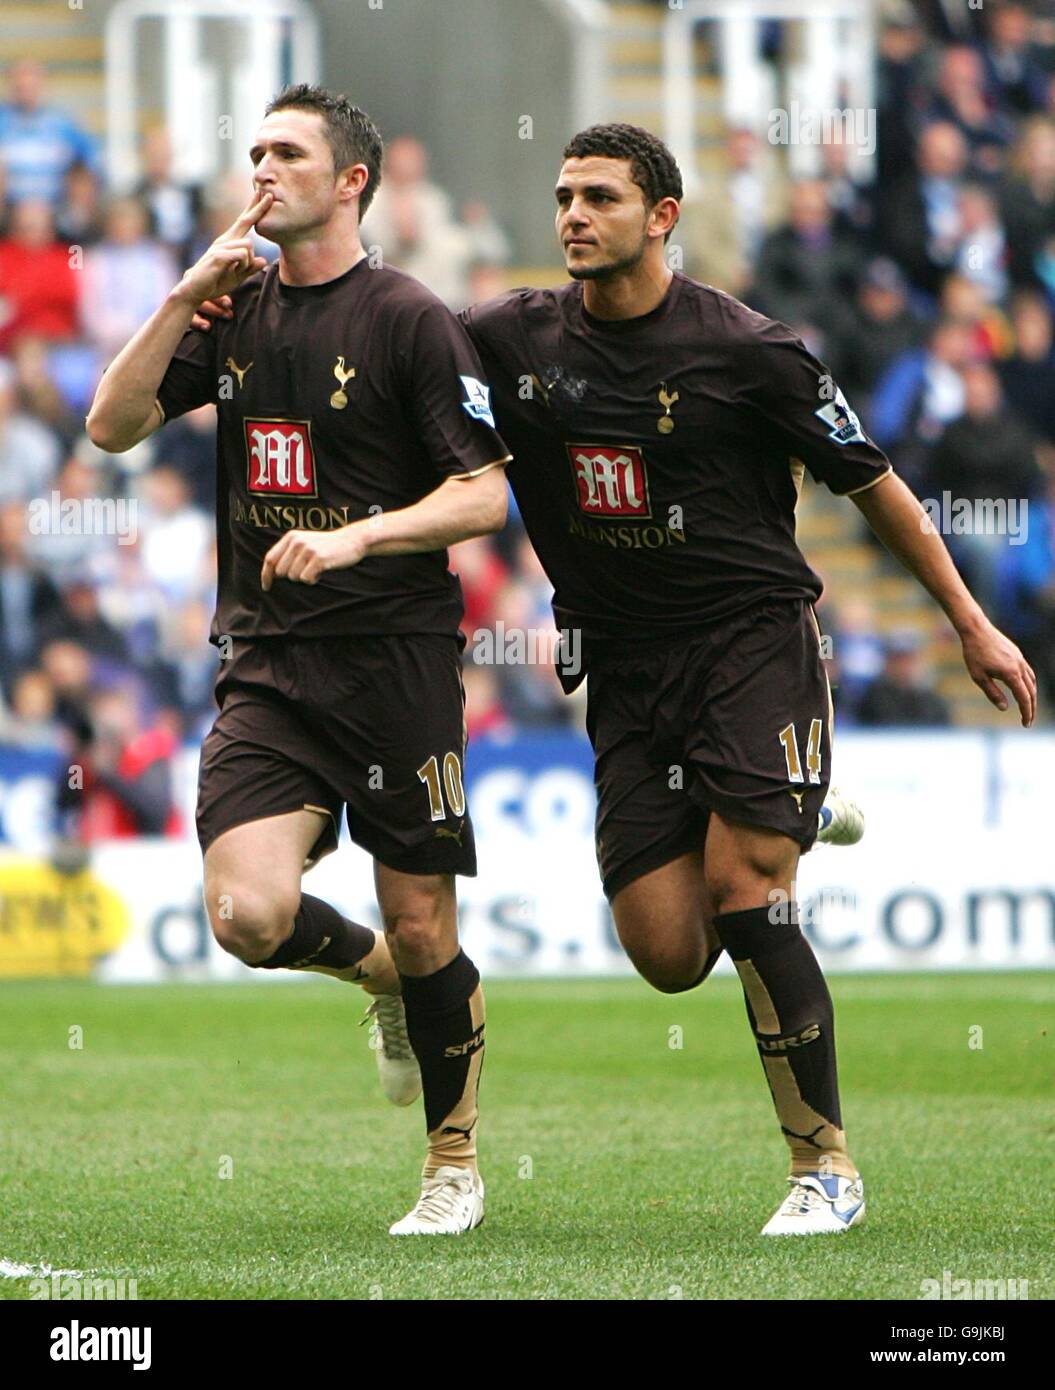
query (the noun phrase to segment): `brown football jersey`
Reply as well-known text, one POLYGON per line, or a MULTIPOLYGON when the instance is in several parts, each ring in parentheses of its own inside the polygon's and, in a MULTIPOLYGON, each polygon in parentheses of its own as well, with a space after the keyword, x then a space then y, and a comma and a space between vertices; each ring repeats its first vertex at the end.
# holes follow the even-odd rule
POLYGON ((508 474, 524 523, 555 590, 554 606, 559 627, 580 629, 586 649, 669 637, 720 621, 765 599, 818 599, 822 586, 795 543, 795 508, 804 468, 839 495, 868 488, 890 470, 889 460, 869 438, 830 375, 789 327, 753 311, 731 296, 676 272, 664 300, 648 314, 628 320, 602 321, 586 312, 580 282, 544 290, 519 288, 461 314, 493 387, 497 422, 515 457, 508 474))
POLYGON ((158 389, 158 403, 168 420, 209 401, 218 406, 217 452, 218 594, 212 637, 317 636, 349 634, 456 633, 462 614, 460 585, 448 571, 446 550, 367 558, 354 567, 326 571, 314 586, 278 578, 266 594, 259 583, 264 555, 290 529, 328 530, 414 504, 452 475, 471 474, 510 456, 494 427, 489 392, 476 352, 452 314, 421 283, 394 269, 373 267, 365 257, 343 275, 323 284, 298 287, 281 283, 278 262, 244 282, 233 294, 234 319, 214 321, 210 332, 186 332, 158 389))

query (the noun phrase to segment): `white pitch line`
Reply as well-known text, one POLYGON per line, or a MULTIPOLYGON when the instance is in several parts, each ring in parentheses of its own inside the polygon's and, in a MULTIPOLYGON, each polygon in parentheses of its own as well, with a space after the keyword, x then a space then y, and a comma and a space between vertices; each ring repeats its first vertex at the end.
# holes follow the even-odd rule
POLYGON ((80 1279, 85 1277, 84 1271, 79 1271, 53 1268, 47 1265, 29 1265, 0 1259, 0 1277, 16 1279, 40 1277, 49 1278, 53 1276, 70 1277, 80 1279))

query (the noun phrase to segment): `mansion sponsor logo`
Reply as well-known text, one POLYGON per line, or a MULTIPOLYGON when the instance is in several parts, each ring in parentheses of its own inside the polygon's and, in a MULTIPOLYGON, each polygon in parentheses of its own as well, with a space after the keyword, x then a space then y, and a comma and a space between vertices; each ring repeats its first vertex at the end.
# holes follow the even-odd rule
POLYGON ((236 499, 233 515, 233 521, 264 529, 324 531, 344 527, 354 519, 350 514, 351 509, 347 504, 339 506, 251 503, 247 506, 241 499, 236 499))
POLYGON ((134 545, 138 538, 138 504, 135 498, 71 497, 63 498, 58 490, 52 490, 48 498, 32 498, 27 506, 27 527, 31 535, 99 535, 116 536, 119 545, 134 545))
POLYGON ((645 467, 640 448, 633 445, 616 446, 568 444, 566 448, 572 466, 580 511, 589 516, 647 518, 651 516, 645 467))
POLYGON ((317 496, 314 459, 309 421, 293 420, 268 420, 246 419, 244 423, 248 466, 247 491, 259 495, 277 494, 310 497, 317 496))
POLYGON ((472 635, 471 658, 476 665, 559 665, 564 672, 570 675, 577 675, 581 669, 581 630, 575 629, 529 628, 507 627, 502 619, 497 619, 494 629, 476 629, 472 635))
POLYGON ((626 525, 612 526, 585 520, 570 513, 569 518, 569 533, 591 543, 617 549, 657 549, 673 544, 684 544, 686 539, 685 531, 669 525, 626 525))
POLYGON ((930 498, 921 500, 925 513, 920 519, 920 529, 924 532, 939 532, 944 535, 1007 536, 1010 545, 1022 545, 1028 540, 1028 498, 971 498, 955 497, 946 489, 940 499, 930 498))

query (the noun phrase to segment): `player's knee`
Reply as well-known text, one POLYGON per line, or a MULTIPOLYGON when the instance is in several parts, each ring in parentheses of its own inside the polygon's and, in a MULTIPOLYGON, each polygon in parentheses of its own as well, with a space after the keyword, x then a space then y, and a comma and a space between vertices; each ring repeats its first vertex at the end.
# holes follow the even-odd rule
POLYGON ((781 880, 783 864, 778 857, 761 853, 748 855, 710 875, 707 884, 708 896, 715 914, 767 905, 773 884, 781 880))
POLYGON ((244 961, 255 963, 271 956, 288 936, 299 905, 299 893, 283 892, 261 893, 258 889, 245 886, 236 886, 231 891, 208 894, 207 906, 214 937, 222 949, 244 961))
POLYGON ((671 994, 680 993, 692 988, 699 980, 705 962, 702 950, 698 952, 645 949, 628 949, 628 954, 635 968, 645 981, 659 992, 671 994))
POLYGON ((383 915, 384 925, 392 953, 395 957, 410 960, 432 953, 440 942, 442 931, 442 917, 437 905, 428 900, 416 904, 385 911, 383 915))

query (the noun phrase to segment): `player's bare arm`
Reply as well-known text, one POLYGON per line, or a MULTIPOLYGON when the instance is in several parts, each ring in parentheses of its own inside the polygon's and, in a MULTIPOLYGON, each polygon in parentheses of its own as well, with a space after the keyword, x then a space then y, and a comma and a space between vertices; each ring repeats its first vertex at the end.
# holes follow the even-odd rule
POLYGON ((359 520, 331 532, 288 531, 266 554, 261 575, 262 589, 269 592, 275 577, 313 585, 326 570, 353 567, 368 555, 394 555, 441 550, 461 540, 502 530, 507 515, 507 488, 502 460, 478 473, 449 478, 433 492, 411 506, 359 520))
POLYGON ((271 205, 272 194, 255 195, 231 225, 211 245, 195 265, 187 270, 165 300, 110 364, 99 383, 86 423, 87 434, 97 446, 113 453, 125 452, 164 423, 156 402, 157 391, 172 358, 201 301, 224 296, 266 265, 263 259, 254 255, 248 233, 271 205))
POLYGON ((852 496, 855 503, 886 548, 909 569, 945 611, 961 639, 964 661, 970 676, 999 710, 1007 710, 1009 701, 997 682, 1001 682, 1013 693, 1024 727, 1030 727, 1036 715, 1037 683, 1035 673, 1017 646, 990 622, 961 579, 947 549, 924 508, 905 483, 891 471, 876 484, 852 496))

